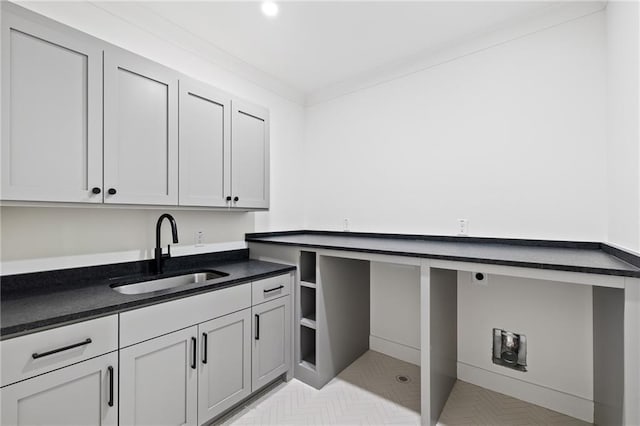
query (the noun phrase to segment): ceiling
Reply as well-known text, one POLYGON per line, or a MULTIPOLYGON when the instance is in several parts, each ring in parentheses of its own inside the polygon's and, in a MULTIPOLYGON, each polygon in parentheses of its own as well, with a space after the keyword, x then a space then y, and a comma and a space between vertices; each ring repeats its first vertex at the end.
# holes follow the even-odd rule
POLYGON ((134 24, 166 34, 186 36, 193 48, 199 52, 206 50, 213 61, 225 62, 232 71, 254 76, 260 74, 260 79, 308 98, 322 91, 368 78, 377 70, 388 70, 394 65, 426 57, 439 49, 546 14, 551 14, 567 5, 604 3, 600 1, 577 2, 568 0, 546 1, 317 1, 279 1, 280 14, 275 18, 264 17, 258 1, 90 1, 95 5, 134 24))
POLYGON ((231 2, 154 1, 142 3, 144 7, 245 62, 289 84, 304 93, 309 93, 343 80, 416 54, 526 16, 559 3, 538 1, 512 2, 395 1, 345 2, 332 1, 280 2, 280 14, 275 18, 268 18, 261 13, 259 2, 231 2))

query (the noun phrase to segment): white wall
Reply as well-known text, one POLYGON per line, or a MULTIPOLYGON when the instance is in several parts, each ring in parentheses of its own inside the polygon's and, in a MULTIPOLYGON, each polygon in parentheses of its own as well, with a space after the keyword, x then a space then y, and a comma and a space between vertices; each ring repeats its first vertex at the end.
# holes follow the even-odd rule
POLYGON ((640 69, 639 64, 640 50, 639 31, 640 9, 638 2, 610 1, 607 8, 607 31, 608 97, 607 101, 608 119, 608 176, 607 185, 609 214, 608 215, 608 240, 612 243, 640 253, 640 69))
MULTIPOLYGON (((205 230, 207 243, 230 241, 242 241, 246 232, 274 229, 290 229, 301 228, 303 224, 302 204, 297 195, 302 193, 300 155, 303 145, 304 107, 276 94, 213 63, 205 56, 170 41, 172 36, 134 25, 116 15, 86 2, 27 2, 20 5, 151 59, 270 109, 271 127, 271 207, 269 212, 249 213, 207 212, 174 212, 180 233, 180 246, 194 245, 193 232, 198 229, 205 230)), ((1 261, 133 250, 143 250, 155 245, 153 234, 157 217, 166 210, 15 207, 2 207, 0 211, 2 238, 1 261)))
POLYGON ((479 51, 421 71, 308 108, 306 135, 306 226, 313 229, 342 229, 343 218, 350 219, 351 230, 427 234, 455 234, 457 218, 468 218, 470 235, 484 236, 584 240, 606 240, 605 41, 605 17, 603 11, 479 51))
MULTIPOLYGON (((3 207, 1 220, 2 234, 1 245, 3 261, 11 261, 62 256, 73 256, 134 250, 140 250, 142 258, 153 255, 152 250, 155 245, 155 226, 158 216, 166 211, 172 214, 176 220, 181 247, 195 245, 195 231, 204 231, 206 244, 244 240, 244 232, 248 229, 253 229, 253 216, 249 213, 191 211, 118 209, 104 208, 53 208, 43 207, 35 208, 3 207)), ((164 223, 162 231, 162 246, 172 243, 169 223, 164 223)))
POLYGON ((419 365, 420 363, 420 268, 416 266, 394 264, 378 262, 370 262, 370 349, 419 365))

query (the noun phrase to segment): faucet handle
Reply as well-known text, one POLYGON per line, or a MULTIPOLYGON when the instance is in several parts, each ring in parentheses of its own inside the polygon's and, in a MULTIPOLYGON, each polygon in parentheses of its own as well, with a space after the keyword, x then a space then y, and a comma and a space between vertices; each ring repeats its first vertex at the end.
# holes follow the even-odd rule
POLYGON ((168 258, 171 257, 171 253, 170 249, 171 245, 169 243, 167 246, 167 253, 162 255, 162 257, 168 258))

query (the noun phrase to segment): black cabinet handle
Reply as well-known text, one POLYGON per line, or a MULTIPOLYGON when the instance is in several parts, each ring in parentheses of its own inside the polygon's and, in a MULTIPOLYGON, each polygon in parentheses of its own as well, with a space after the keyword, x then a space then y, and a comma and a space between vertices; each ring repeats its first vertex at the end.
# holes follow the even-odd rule
POLYGON ((108 190, 108 194, 111 195, 115 195, 117 192, 115 188, 109 188, 108 190))
POLYGON ((101 188, 97 187, 93 187, 95 188, 92 188, 92 193, 97 195, 101 193, 101 188))
POLYGON ((109 380, 109 394, 108 405, 113 408, 114 402, 114 370, 112 366, 108 366, 109 380))
POLYGON ((196 350, 196 345, 197 341, 196 337, 191 337, 192 347, 192 360, 191 367, 192 369, 196 369, 196 355, 197 357, 196 350))
POLYGON ((60 348, 45 352, 41 353, 33 353, 32 356, 33 359, 36 359, 50 355, 64 351, 72 349, 92 343, 92 341, 89 337, 85 341, 77 343, 60 348))
POLYGON ((202 341, 203 349, 202 362, 203 364, 207 364, 207 333, 203 333, 202 336, 203 340, 202 341))
POLYGON ((259 340, 259 336, 260 318, 259 314, 255 314, 256 324, 255 340, 259 340))
POLYGON ((266 293, 267 293, 279 290, 285 287, 282 285, 279 286, 274 288, 268 289, 264 289, 263 292, 266 293))
POLYGON ((229 202, 233 199, 232 198, 231 196, 227 196, 226 199, 227 202, 229 202))
POLYGON ((234 202, 238 202, 239 201, 239 197, 237 196, 235 196, 233 200, 234 202))

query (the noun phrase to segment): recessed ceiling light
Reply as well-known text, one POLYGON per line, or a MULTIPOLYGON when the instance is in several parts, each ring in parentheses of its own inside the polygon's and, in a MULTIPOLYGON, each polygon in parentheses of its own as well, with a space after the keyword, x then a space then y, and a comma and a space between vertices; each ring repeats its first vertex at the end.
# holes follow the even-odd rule
POLYGON ((275 2, 271 1, 264 1, 261 6, 261 9, 264 14, 268 17, 273 17, 277 16, 279 9, 278 5, 275 2))

